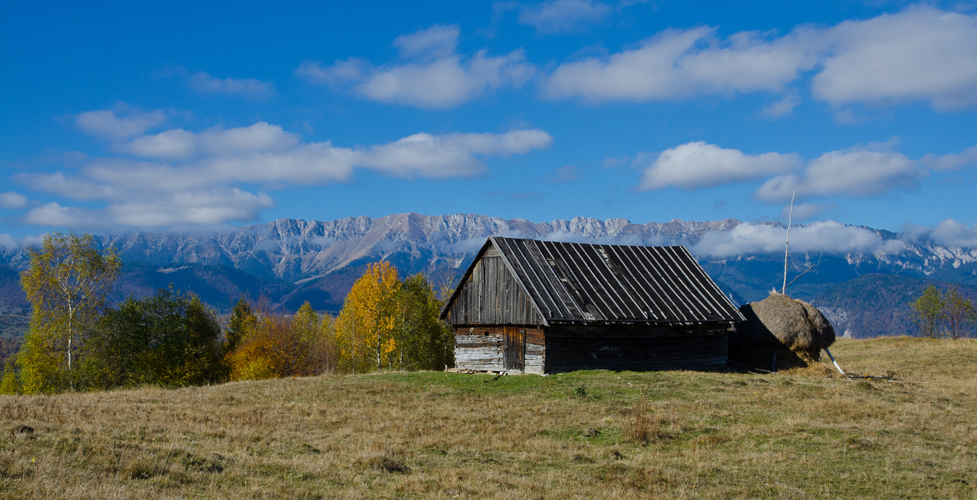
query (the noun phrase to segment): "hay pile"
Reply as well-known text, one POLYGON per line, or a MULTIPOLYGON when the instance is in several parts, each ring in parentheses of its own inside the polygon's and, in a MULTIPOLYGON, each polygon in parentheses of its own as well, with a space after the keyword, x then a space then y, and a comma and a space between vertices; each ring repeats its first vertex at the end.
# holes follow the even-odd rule
POLYGON ((821 312, 808 303, 773 292, 769 297, 761 301, 743 305, 740 310, 748 321, 737 325, 736 333, 730 336, 729 357, 731 361, 767 370, 806 366, 819 359, 822 350, 835 342, 835 330, 821 312))

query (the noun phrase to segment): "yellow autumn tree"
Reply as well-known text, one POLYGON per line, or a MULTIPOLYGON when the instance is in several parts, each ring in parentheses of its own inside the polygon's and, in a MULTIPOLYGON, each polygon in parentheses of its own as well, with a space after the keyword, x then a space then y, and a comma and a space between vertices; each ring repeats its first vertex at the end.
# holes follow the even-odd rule
POLYGON ((264 314, 241 340, 241 345, 228 356, 232 380, 258 380, 297 375, 291 371, 302 352, 298 345, 299 340, 292 328, 290 319, 284 315, 272 314, 264 314))
POLYGON ((398 330, 398 302, 401 285, 396 268, 383 261, 369 266, 364 274, 353 286, 345 300, 343 308, 335 323, 336 338, 342 364, 346 369, 358 372, 366 372, 390 367, 392 363, 391 355, 397 348, 395 337, 398 330))

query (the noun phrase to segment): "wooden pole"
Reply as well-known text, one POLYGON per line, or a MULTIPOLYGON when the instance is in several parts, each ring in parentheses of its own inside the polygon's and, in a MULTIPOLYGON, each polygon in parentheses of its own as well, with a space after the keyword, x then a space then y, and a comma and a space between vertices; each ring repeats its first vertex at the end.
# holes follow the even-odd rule
POLYGON ((787 229, 785 247, 784 275, 783 284, 781 294, 785 294, 785 290, 787 285, 787 272, 789 249, 789 232, 791 224, 792 218, 792 210, 795 193, 792 190, 792 195, 787 229))
POLYGON ((843 376, 847 376, 847 375, 841 368, 835 359, 830 352, 830 351, 826 346, 824 349, 833 363, 836 368, 843 376))

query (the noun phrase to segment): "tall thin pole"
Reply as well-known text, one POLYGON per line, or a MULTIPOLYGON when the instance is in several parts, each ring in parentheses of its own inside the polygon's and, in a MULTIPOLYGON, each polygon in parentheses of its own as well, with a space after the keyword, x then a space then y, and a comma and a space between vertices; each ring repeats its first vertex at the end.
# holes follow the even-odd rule
POLYGON ((783 284, 781 294, 785 294, 785 292, 787 281, 787 272, 789 249, 789 233, 791 225, 792 217, 792 213, 793 203, 795 194, 792 190, 792 195, 790 207, 788 223, 786 237, 785 250, 784 273, 783 284))

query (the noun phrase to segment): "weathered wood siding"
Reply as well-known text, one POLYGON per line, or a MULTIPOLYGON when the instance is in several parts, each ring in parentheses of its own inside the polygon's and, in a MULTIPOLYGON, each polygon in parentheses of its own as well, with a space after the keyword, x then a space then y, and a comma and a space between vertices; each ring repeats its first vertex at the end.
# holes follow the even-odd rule
POLYGON ((483 371, 504 371, 543 374, 545 360, 544 335, 542 329, 519 326, 503 326, 481 327, 459 327, 455 329, 455 360, 456 368, 483 371), (524 338, 523 365, 522 370, 507 366, 505 339, 508 330, 510 338, 524 338))
POLYGON ((505 265, 496 252, 487 252, 474 265, 472 272, 462 284, 450 307, 446 320, 453 325, 541 325, 545 323, 531 304, 527 295, 505 265))
POLYGON ((633 370, 691 369, 714 369, 726 366, 727 342, 726 330, 718 328, 674 329, 655 327, 621 326, 556 326, 545 329, 545 373, 554 373, 586 369, 633 370))
POLYGON ((492 328, 466 328, 455 328, 455 367, 459 369, 466 369, 480 371, 503 371, 503 337, 500 329, 492 328))
POLYGON ((525 328, 526 335, 525 364, 524 372, 542 375, 545 373, 545 337, 543 329, 535 328, 525 328))

